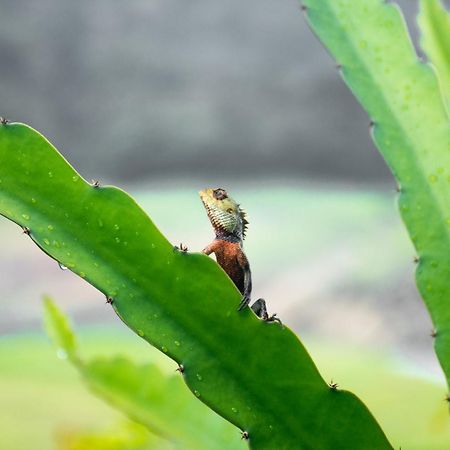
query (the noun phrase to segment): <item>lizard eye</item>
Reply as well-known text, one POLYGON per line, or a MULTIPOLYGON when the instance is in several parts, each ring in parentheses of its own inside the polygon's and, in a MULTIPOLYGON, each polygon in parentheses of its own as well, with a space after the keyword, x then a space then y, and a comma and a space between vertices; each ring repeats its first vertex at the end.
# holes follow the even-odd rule
POLYGON ((233 214, 233 209, 232 208, 228 208, 227 211, 227 212, 231 214, 232 212, 233 214))
POLYGON ((227 198, 228 196, 225 190, 220 188, 213 190, 213 195, 215 199, 219 200, 223 200, 227 198))

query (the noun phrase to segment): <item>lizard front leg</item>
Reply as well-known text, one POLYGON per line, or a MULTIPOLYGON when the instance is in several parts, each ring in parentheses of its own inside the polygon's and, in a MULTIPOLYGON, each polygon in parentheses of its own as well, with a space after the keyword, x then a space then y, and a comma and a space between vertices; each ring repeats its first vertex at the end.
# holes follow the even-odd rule
POLYGON ((214 241, 213 242, 203 249, 202 252, 203 253, 206 255, 210 255, 210 254, 215 252, 217 247, 217 243, 218 242, 214 241))

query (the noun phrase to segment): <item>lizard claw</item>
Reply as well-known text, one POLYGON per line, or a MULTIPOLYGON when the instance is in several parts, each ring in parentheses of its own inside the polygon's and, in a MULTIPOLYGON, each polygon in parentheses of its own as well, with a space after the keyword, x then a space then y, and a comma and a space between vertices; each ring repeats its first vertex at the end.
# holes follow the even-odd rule
POLYGON ((281 320, 278 318, 276 313, 275 313, 270 316, 267 315, 262 319, 266 322, 277 322, 282 326, 280 327, 284 327, 284 326, 281 320))
POLYGON ((181 242, 179 246, 174 246, 174 250, 177 250, 185 253, 186 252, 188 251, 188 247, 184 245, 181 242))
POLYGON ((247 307, 250 302, 250 297, 246 295, 243 296, 238 308, 238 311, 242 311, 245 307, 247 307))

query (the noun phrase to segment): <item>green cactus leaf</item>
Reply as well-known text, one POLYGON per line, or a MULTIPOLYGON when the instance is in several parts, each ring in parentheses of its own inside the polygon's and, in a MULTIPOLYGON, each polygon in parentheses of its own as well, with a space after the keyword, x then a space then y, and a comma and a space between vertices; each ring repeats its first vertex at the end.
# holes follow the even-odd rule
POLYGON ((436 330, 435 350, 450 385, 450 132, 450 124, 435 74, 431 67, 418 59, 408 35, 404 20, 397 6, 378 0, 361 0, 357 2, 349 0, 305 0, 307 19, 311 27, 338 62, 343 78, 365 109, 373 122, 372 132, 375 143, 398 181, 400 190, 399 201, 400 212, 420 258, 416 274, 417 285, 430 313, 436 330))
POLYGON ((124 357, 108 358, 96 358, 86 362, 76 355, 74 333, 70 328, 68 320, 50 299, 46 299, 44 306, 44 317, 47 332, 57 347, 67 354, 91 389, 99 396, 136 421, 146 426, 156 434, 165 438, 178 448, 188 450, 201 450, 243 449, 247 446, 239 438, 239 430, 195 398, 187 389, 180 374, 167 376, 154 364, 137 365, 124 357))
POLYGON ((183 378, 195 396, 249 435, 249 445, 255 449, 386 449, 391 448, 384 434, 365 406, 351 393, 330 388, 323 380, 310 357, 298 339, 288 328, 259 320, 249 308, 237 313, 240 294, 232 282, 212 259, 202 254, 186 253, 174 249, 134 200, 121 190, 113 187, 97 187, 87 183, 39 133, 22 124, 8 124, 0 127, 0 213, 24 227, 31 238, 42 250, 89 282, 114 301, 112 305, 119 317, 140 336, 183 366, 183 378))
POLYGON ((448 108, 450 105, 450 15, 439 0, 421 0, 421 10, 418 21, 421 31, 421 45, 431 63, 434 65, 437 70, 441 88, 445 96, 448 108))

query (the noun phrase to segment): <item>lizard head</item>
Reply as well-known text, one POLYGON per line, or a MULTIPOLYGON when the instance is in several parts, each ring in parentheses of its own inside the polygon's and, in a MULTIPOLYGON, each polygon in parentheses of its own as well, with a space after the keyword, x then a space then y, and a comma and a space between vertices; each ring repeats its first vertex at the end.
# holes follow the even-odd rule
POLYGON ((214 189, 210 187, 199 192, 200 197, 204 205, 211 223, 216 233, 224 233, 232 235, 240 239, 244 239, 248 222, 246 219, 246 214, 234 200, 227 194, 226 190, 220 188, 214 189))

